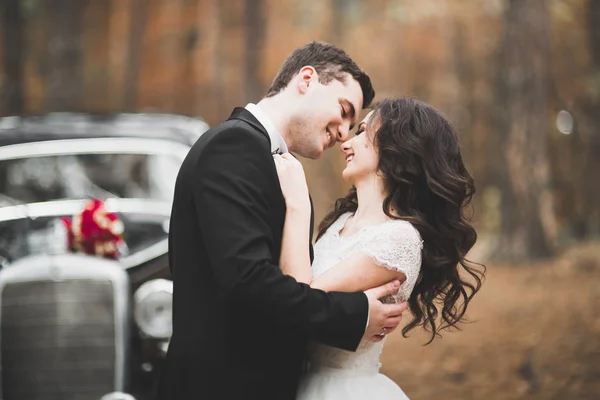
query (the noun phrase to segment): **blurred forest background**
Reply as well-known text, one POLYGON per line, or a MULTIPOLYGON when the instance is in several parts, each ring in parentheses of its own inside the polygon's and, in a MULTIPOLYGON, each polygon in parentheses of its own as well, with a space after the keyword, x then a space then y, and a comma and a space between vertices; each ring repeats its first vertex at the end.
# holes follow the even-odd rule
MULTIPOLYGON (((477 185, 474 220, 481 237, 470 258, 488 265, 488 278, 469 315, 476 323, 465 325, 463 333, 450 333, 424 348, 425 336, 391 337, 384 353, 383 370, 401 385, 412 398, 511 399, 600 399, 600 317, 596 311, 600 304, 600 179, 594 176, 600 172, 600 1, 596 0, 9 0, 0 0, 0 115, 37 114, 57 111, 108 112, 165 112, 201 117, 213 126, 228 117, 233 108, 261 99, 284 58, 296 47, 312 40, 325 40, 343 47, 371 76, 379 99, 392 96, 413 96, 434 104, 448 115, 459 130, 463 152, 477 185)), ((334 149, 317 162, 304 162, 318 221, 348 187, 339 179, 344 162, 334 149)))

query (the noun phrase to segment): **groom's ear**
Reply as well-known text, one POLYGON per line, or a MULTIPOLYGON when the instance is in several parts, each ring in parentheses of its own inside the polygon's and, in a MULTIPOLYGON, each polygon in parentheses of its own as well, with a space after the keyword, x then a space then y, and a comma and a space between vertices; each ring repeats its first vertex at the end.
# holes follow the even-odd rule
POLYGON ((318 79, 318 75, 314 67, 310 66, 304 66, 300 71, 297 76, 297 86, 298 90, 301 94, 305 94, 308 90, 309 86, 318 79))

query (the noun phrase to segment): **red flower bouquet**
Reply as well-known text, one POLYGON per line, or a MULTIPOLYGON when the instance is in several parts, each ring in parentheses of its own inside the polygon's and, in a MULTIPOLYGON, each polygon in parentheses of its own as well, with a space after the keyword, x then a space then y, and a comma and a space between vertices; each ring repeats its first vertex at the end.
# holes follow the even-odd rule
POLYGON ((121 254, 126 246, 123 238, 124 226, 116 213, 107 212, 103 201, 98 199, 91 199, 86 203, 83 211, 79 214, 75 215, 71 218, 63 218, 62 220, 67 230, 68 249, 73 252, 79 252, 113 259, 117 259, 121 254))

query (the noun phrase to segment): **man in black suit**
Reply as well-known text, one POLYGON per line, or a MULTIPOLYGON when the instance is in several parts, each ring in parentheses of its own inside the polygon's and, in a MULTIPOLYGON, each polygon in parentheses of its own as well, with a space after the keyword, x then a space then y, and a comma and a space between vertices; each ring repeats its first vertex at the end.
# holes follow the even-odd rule
POLYGON ((192 148, 182 166, 177 179, 169 233, 169 255, 174 284, 173 333, 159 390, 160 400, 225 399, 294 399, 307 341, 313 340, 354 352, 362 339, 378 340, 397 327, 406 305, 384 305, 376 299, 397 291, 397 282, 362 293, 327 293, 310 287, 282 274, 278 266, 286 207, 271 154, 290 151, 309 158, 318 158, 325 149, 347 139, 349 131, 356 122, 359 110, 369 105, 374 96, 369 77, 340 49, 326 43, 314 42, 294 51, 281 67, 266 97, 258 103, 235 109, 228 120, 204 133, 192 148))

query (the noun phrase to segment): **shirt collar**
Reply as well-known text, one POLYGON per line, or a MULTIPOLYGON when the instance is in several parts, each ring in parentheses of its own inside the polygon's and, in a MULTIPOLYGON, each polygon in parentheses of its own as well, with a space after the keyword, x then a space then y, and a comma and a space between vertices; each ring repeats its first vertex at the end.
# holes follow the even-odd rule
POLYGON ((283 138, 280 134, 276 129, 270 119, 258 105, 252 103, 248 103, 245 107, 261 124, 266 130, 269 136, 271 144, 271 153, 287 153, 288 149, 286 144, 283 138))

